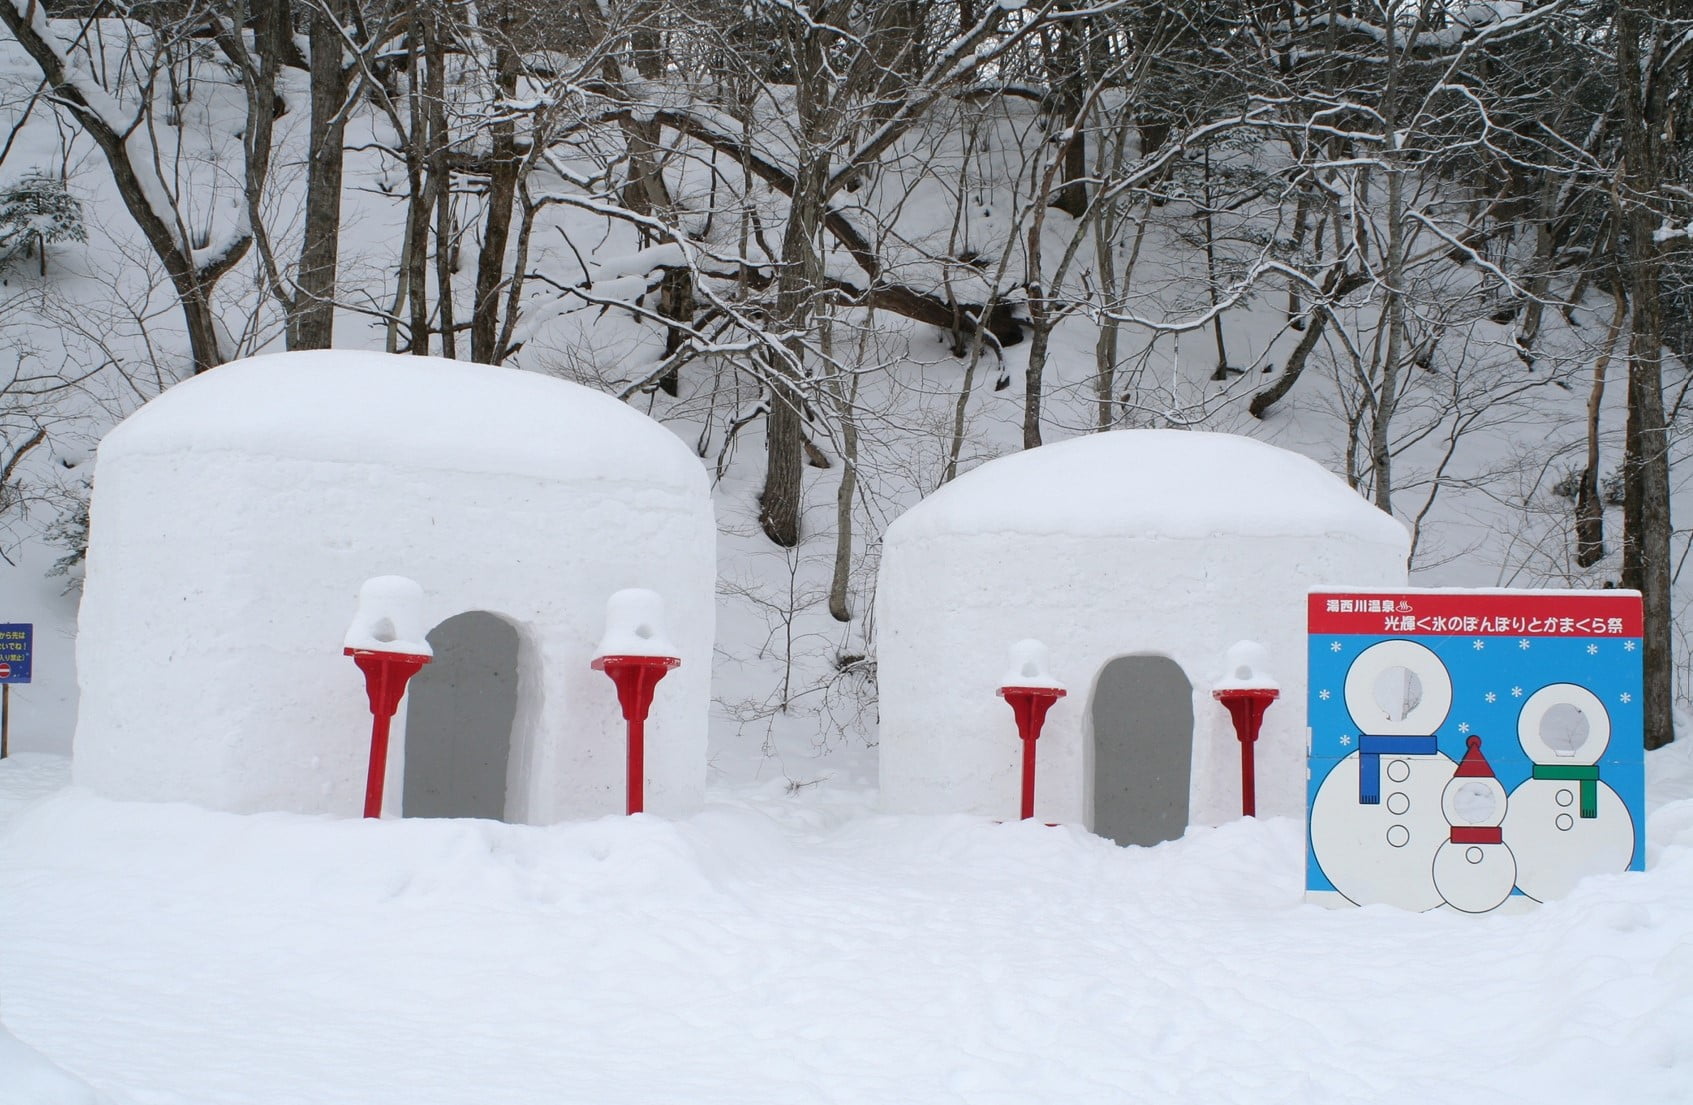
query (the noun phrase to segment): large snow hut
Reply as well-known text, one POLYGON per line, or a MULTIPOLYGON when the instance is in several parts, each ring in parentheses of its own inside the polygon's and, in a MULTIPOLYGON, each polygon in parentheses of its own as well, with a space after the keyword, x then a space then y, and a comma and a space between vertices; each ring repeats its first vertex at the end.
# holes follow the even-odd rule
POLYGON ((99 447, 77 650, 81 697, 73 754, 75 781, 119 799, 183 800, 222 810, 356 813, 361 807, 371 726, 362 676, 341 649, 364 580, 397 573, 421 583, 435 660, 414 681, 390 758, 387 812, 470 816, 537 824, 622 811, 624 728, 611 681, 590 666, 612 592, 635 586, 659 591, 682 666, 659 686, 648 727, 647 809, 686 813, 702 801, 714 614, 715 528, 707 481, 699 461, 669 430, 605 394, 533 373, 419 357, 324 351, 268 356, 225 365, 168 390, 115 428, 99 447))
POLYGON ((1319 585, 1386 587, 1405 584, 1408 537, 1404 528, 1310 459, 1243 436, 1169 430, 1125 430, 1077 438, 992 460, 943 487, 900 517, 886 532, 878 582, 881 794, 890 811, 1016 816, 1022 753, 1010 709, 995 695, 1010 644, 1033 637, 1049 646, 1052 675, 1069 690, 1052 708, 1039 741, 1035 816, 1080 825, 1123 843, 1148 844, 1181 836, 1189 824, 1217 824, 1241 812, 1239 747, 1226 711, 1211 695, 1232 674, 1224 657, 1242 639, 1263 645, 1282 697, 1268 709, 1257 749, 1257 811, 1264 815, 1301 816, 1305 790, 1305 618, 1307 589, 1319 585))

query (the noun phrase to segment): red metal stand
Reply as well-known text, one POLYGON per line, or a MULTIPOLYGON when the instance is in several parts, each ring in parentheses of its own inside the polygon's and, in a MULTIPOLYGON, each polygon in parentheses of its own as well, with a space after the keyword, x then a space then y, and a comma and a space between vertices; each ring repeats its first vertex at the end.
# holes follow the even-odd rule
POLYGON ((1279 697, 1279 691, 1272 688, 1230 688, 1213 691, 1213 696, 1228 709, 1241 747, 1242 792, 1242 810, 1244 816, 1255 816, 1255 744, 1258 738, 1265 709, 1279 697))
POLYGON ((365 676, 368 701, 373 718, 371 744, 364 811, 365 818, 381 817, 391 719, 396 712, 409 680, 432 658, 427 655, 346 648, 344 654, 352 657, 365 676))
POLYGON ((1019 735, 1023 745, 1021 804, 1020 818, 1025 820, 1033 818, 1036 762, 1036 744, 1047 714, 1054 702, 1066 694, 1065 689, 1054 687, 1004 686, 996 692, 1012 707, 1019 735))
POLYGON ((613 680, 628 731, 628 758, 626 789, 627 813, 641 813, 644 806, 644 726, 658 681, 669 671, 680 665, 680 658, 663 656, 613 655, 595 658, 591 664, 592 669, 603 671, 613 680))

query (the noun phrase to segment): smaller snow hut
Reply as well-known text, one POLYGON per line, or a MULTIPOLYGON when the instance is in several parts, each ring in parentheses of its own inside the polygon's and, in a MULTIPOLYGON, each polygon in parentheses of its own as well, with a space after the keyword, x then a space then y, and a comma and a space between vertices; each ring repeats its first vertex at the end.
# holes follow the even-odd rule
POLYGON ((715 528, 707 480, 698 459, 666 428, 606 394, 534 373, 420 357, 324 351, 268 356, 225 365, 164 392, 109 433, 97 453, 87 573, 77 644, 81 699, 72 762, 76 781, 117 799, 182 800, 221 810, 357 814, 362 804, 371 725, 363 677, 341 650, 363 582, 399 574, 419 582, 434 661, 418 675, 394 725, 386 811, 431 816, 480 816, 538 824, 623 811, 625 730, 611 681, 590 667, 613 593, 631 586, 659 591, 682 666, 659 687, 647 729, 647 808, 660 813, 688 813, 702 801, 714 618, 715 528))
POLYGON ((1307 590, 1318 585, 1385 587, 1405 585, 1408 536, 1404 528, 1310 459, 1242 436, 1169 430, 1127 430, 1087 436, 996 459, 948 484, 904 514, 886 531, 878 582, 881 794, 886 808, 900 812, 965 812, 1010 818, 1017 812, 1021 751, 1011 712, 995 692, 1010 644, 1031 637, 1049 646, 1052 675, 1069 690, 1052 708, 1039 741, 1035 817, 1082 825, 1122 843, 1148 844, 1181 836, 1189 824, 1217 824, 1240 814, 1240 750, 1226 711, 1211 692, 1234 675, 1224 664, 1231 647, 1246 639, 1262 645, 1282 696, 1267 712, 1257 750, 1257 811, 1264 816, 1302 816, 1305 791, 1305 622, 1307 590))

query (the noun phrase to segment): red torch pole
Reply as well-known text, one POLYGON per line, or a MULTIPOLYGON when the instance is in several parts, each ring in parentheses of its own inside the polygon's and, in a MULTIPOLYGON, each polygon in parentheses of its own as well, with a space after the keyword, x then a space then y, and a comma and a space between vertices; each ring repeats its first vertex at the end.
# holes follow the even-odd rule
POLYGON ((365 676, 367 695, 373 720, 364 812, 365 818, 379 818, 382 810, 391 719, 396 712, 409 680, 431 659, 428 655, 349 648, 344 649, 344 654, 352 657, 365 676))
POLYGON ((1279 691, 1272 688, 1230 688, 1213 691, 1213 695, 1228 710, 1241 748, 1242 804, 1244 816, 1255 816, 1255 744, 1258 739, 1264 712, 1270 704, 1279 697, 1279 691))
POLYGON ((1020 819, 1033 819, 1036 770, 1036 745, 1047 714, 1054 702, 1066 694, 1065 689, 1054 687, 1005 686, 996 691, 1012 707, 1023 749, 1020 819))
POLYGON ((629 814, 641 813, 644 807, 644 727, 658 681, 669 671, 680 665, 680 658, 664 656, 612 655, 595 658, 591 663, 592 669, 603 671, 613 680, 628 733, 626 792, 626 807, 629 814))

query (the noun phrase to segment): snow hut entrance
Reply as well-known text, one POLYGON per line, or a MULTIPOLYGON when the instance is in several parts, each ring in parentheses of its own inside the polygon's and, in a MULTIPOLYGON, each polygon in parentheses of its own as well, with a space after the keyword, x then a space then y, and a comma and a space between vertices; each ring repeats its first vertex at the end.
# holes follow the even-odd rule
POLYGON ((1104 666, 1096 682, 1090 710, 1093 738, 1093 832, 1124 845, 1148 845, 1181 837, 1188 825, 1193 731, 1193 688, 1180 667, 1167 657, 1149 655, 1115 657, 1104 666))
POLYGON ((477 611, 450 617, 427 635, 435 657, 411 682, 408 693, 404 764, 403 815, 409 817, 466 817, 503 819, 506 811, 507 773, 517 690, 518 634, 511 625, 493 614, 477 611))

